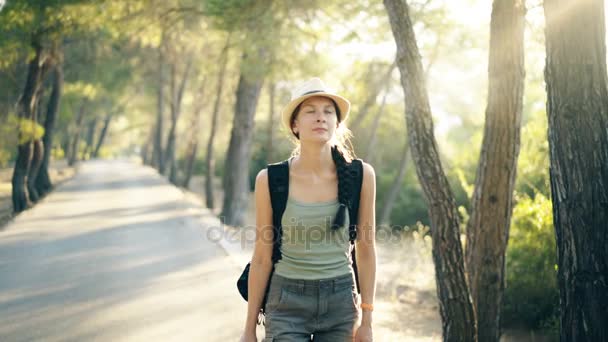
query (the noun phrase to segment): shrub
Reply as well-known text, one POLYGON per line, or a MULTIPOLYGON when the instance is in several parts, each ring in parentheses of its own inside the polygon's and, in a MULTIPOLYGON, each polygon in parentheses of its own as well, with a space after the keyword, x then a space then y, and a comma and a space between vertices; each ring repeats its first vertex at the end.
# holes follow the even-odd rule
POLYGON ((504 326, 521 327, 535 329, 553 327, 558 313, 559 294, 557 284, 556 246, 552 218, 552 205, 550 200, 543 195, 537 193, 534 198, 524 195, 519 199, 513 210, 512 223, 506 259, 506 285, 503 302, 502 318, 504 326))

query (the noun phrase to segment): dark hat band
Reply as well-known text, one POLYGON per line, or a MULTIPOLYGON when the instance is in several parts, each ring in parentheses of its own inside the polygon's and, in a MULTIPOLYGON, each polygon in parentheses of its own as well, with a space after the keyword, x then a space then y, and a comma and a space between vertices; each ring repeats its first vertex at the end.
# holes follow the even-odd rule
POLYGON ((302 96, 303 96, 314 93, 326 92, 323 90, 312 90, 314 91, 309 91, 301 95, 302 96))

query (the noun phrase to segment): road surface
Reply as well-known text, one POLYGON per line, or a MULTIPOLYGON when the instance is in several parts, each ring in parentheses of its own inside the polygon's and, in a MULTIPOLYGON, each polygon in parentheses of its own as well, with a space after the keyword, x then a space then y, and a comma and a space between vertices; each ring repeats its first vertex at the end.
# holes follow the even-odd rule
MULTIPOLYGON (((168 183, 153 170, 127 161, 93 161, 82 164, 77 175, 62 185, 33 208, 20 215, 0 232, 0 341, 237 341, 244 324, 247 303, 237 295, 235 281, 241 270, 208 233, 209 227, 200 222, 217 222, 210 212, 197 208, 185 200, 182 192, 168 183)), ((259 328, 258 339, 263 338, 263 329, 259 328)))

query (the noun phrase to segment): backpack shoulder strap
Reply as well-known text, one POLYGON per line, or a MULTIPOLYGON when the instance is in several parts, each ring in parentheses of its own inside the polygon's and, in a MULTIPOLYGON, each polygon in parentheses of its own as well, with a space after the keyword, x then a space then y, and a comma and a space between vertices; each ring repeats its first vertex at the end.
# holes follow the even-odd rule
POLYGON ((273 252, 272 256, 273 262, 277 262, 281 258, 280 251, 280 244, 282 232, 281 221, 286 205, 288 195, 289 179, 289 169, 288 160, 283 160, 285 161, 267 165, 268 173, 269 187, 273 216, 273 252))
POLYGON ((349 209, 349 239, 352 246, 351 255, 351 260, 354 273, 357 292, 361 292, 358 273, 358 269, 356 259, 355 241, 357 236, 358 215, 360 199, 360 194, 362 186, 363 176, 363 165, 361 159, 354 159, 350 165, 348 174, 352 181, 351 183, 352 187, 350 202, 351 206, 349 209))
POLYGON ((354 159, 350 165, 349 175, 352 179, 352 186, 350 204, 351 202, 351 208, 349 208, 349 239, 353 245, 356 238, 358 219, 358 212, 360 200, 360 194, 362 186, 363 176, 363 165, 361 159, 354 159))

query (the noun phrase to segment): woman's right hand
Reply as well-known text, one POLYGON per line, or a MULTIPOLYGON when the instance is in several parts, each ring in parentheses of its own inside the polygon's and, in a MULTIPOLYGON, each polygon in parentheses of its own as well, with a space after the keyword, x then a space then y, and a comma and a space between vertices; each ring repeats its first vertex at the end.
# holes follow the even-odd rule
POLYGON ((241 337, 240 340, 240 342, 257 342, 257 337, 254 331, 253 333, 248 332, 244 332, 241 337))

